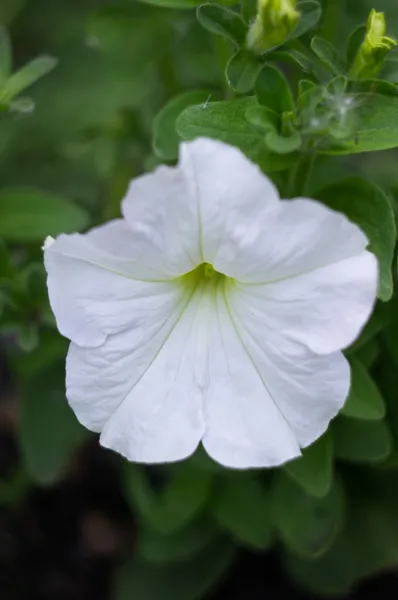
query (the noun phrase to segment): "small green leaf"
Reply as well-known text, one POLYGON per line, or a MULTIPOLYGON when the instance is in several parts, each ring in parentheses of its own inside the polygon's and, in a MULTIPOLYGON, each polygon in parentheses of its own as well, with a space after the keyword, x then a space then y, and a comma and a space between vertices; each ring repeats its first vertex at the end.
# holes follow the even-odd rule
POLYGON ((248 28, 238 13, 232 10, 216 4, 202 4, 197 10, 197 18, 200 24, 206 29, 212 33, 219 35, 232 42, 238 48, 245 43, 248 28))
POLYGON ((265 138, 266 144, 270 151, 282 155, 291 153, 297 151, 301 147, 302 141, 300 134, 294 134, 288 137, 282 136, 275 132, 271 131, 265 138))
POLYGON ((318 57, 330 70, 335 76, 341 75, 345 70, 344 66, 341 62, 333 45, 326 40, 322 38, 318 37, 314 37, 311 42, 311 48, 318 57))
POLYGON ((280 115, 284 112, 294 112, 294 102, 292 92, 288 83, 285 77, 280 70, 270 65, 265 65, 258 75, 255 87, 255 91, 259 104, 268 108, 280 115))
POLYGON ((378 462, 388 457, 392 450, 392 440, 390 432, 386 424, 383 420, 371 421, 359 420, 341 416, 331 423, 331 430, 334 447, 334 453, 337 458, 351 462, 368 463, 378 462))
POLYGON ((306 72, 310 72, 312 67, 312 63, 310 59, 303 53, 295 49, 289 48, 285 48, 282 50, 276 50, 271 52, 266 55, 267 62, 271 62, 273 61, 281 63, 288 63, 294 66, 299 66, 302 70, 306 72))
POLYGON ((175 97, 165 105, 155 118, 153 124, 153 147, 157 156, 163 160, 170 161, 177 159, 179 150, 179 143, 180 139, 176 131, 176 120, 185 108, 189 106, 205 103, 212 96, 209 91, 197 90, 186 92, 175 97))
POLYGON ((0 25, 0 97, 3 87, 11 74, 12 64, 12 53, 10 41, 8 33, 6 28, 0 25))
POLYGON ((204 550, 215 540, 217 531, 214 525, 210 522, 204 521, 196 521, 185 528, 176 532, 166 535, 145 527, 139 534, 137 544, 137 553, 139 557, 149 562, 156 564, 167 564, 189 560, 204 550))
POLYGON ((114 600, 131 600, 135 598, 139 600, 199 600, 216 585, 231 566, 235 556, 234 548, 227 542, 221 541, 214 544, 207 550, 202 553, 193 560, 176 566, 156 566, 145 563, 134 554, 123 563, 116 571, 114 586, 111 596, 114 600))
POLYGON ((384 402, 379 390, 370 375, 360 361, 352 357, 350 358, 351 374, 351 389, 347 400, 341 413, 348 417, 352 417, 357 419, 372 420, 378 420, 384 418, 386 412, 384 402))
POLYGON ((322 12, 321 6, 316 2, 311 0, 298 2, 297 7, 301 15, 300 19, 295 29, 291 33, 288 37, 286 41, 290 41, 296 39, 300 37, 309 31, 315 28, 320 19, 322 12))
POLYGON ((49 56, 42 56, 35 59, 23 67, 9 78, 2 93, 0 93, 0 101, 10 101, 21 92, 34 83, 39 79, 51 71, 56 65, 58 61, 54 58, 49 56))
POLYGON ((391 268, 396 238, 396 228, 394 214, 388 199, 380 188, 371 182, 357 178, 351 178, 335 184, 317 193, 317 198, 333 209, 343 213, 363 230, 369 241, 369 248, 378 258, 380 271, 379 296, 384 302, 392 297, 393 287, 391 268))
POLYGON ((210 472, 194 470, 188 465, 181 464, 172 472, 170 480, 159 494, 152 489, 145 467, 126 462, 124 472, 124 487, 127 500, 140 515, 149 528, 164 534, 170 534, 184 528, 194 519, 204 506, 208 499, 212 488, 213 476, 210 472))
POLYGON ((250 547, 265 549, 271 545, 273 536, 269 504, 269 494, 264 486, 253 476, 249 474, 243 475, 236 473, 220 479, 218 493, 215 498, 212 508, 212 514, 221 528, 229 533, 239 542, 250 547))
POLYGON ((367 28, 366 25, 358 25, 352 32, 349 37, 346 52, 346 61, 349 67, 351 67, 354 61, 359 48, 364 40, 366 33, 367 28))
POLYGON ((261 129, 263 131, 275 131, 279 128, 280 120, 278 114, 270 109, 259 105, 250 106, 246 112, 246 118, 249 123, 257 128, 261 129))
POLYGON ((26 381, 23 392, 19 432, 19 442, 23 459, 29 474, 36 481, 44 485, 52 484, 62 476, 68 464, 75 452, 89 434, 78 422, 67 402, 64 390, 64 367, 63 363, 33 378, 26 381))
POLYGON ((348 83, 347 77, 343 76, 337 76, 328 83, 327 89, 328 91, 331 95, 342 96, 345 94, 348 83))
POLYGON ((250 52, 244 49, 241 49, 231 57, 226 68, 226 77, 229 85, 238 93, 248 93, 253 89, 259 72, 262 66, 256 57, 250 52))
POLYGON ((274 522, 283 541, 290 551, 300 555, 314 558, 323 554, 331 545, 342 527, 344 503, 341 487, 335 482, 328 494, 322 498, 317 498, 307 495, 302 488, 286 474, 281 472, 277 479, 272 495, 272 513, 274 517, 274 522))
POLYGON ((12 112, 16 112, 22 114, 29 114, 33 112, 35 107, 35 103, 34 100, 28 97, 20 97, 10 101, 8 104, 9 108, 12 112))
POLYGON ((302 450, 302 456, 289 463, 284 467, 286 472, 310 495, 319 498, 324 497, 330 490, 332 484, 333 472, 333 450, 330 435, 326 433, 314 443, 310 446, 302 450))
POLYGON ((258 106, 255 98, 249 97, 230 101, 209 103, 206 107, 202 105, 189 107, 183 111, 177 121, 176 128, 181 137, 187 140, 202 136, 220 140, 224 142, 237 147, 251 159, 268 172, 285 169, 295 163, 296 156, 292 154, 284 156, 272 155, 267 150, 262 132, 251 125, 246 119, 246 111, 253 106, 258 106))
POLYGON ((89 217, 83 209, 60 197, 38 190, 27 188, 9 188, 0 191, 0 236, 7 240, 15 242, 38 241, 43 242, 47 235, 54 236, 63 232, 67 233, 81 230, 89 224, 89 217))

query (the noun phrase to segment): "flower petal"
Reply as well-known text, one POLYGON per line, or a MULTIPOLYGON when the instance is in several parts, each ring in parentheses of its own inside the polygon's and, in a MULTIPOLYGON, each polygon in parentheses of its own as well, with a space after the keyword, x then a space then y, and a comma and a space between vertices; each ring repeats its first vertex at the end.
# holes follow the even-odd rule
POLYGON ((293 200, 281 201, 271 206, 265 212, 258 209, 257 213, 242 213, 241 218, 230 228, 218 253, 216 262, 212 264, 215 269, 244 283, 268 283, 276 280, 285 279, 329 265, 360 254, 367 246, 368 240, 359 227, 348 220, 346 216, 330 209, 315 200, 298 198, 293 200))
POLYGON ((115 221, 84 235, 62 235, 45 249, 44 253, 50 301, 60 332, 74 342, 82 346, 93 347, 101 345, 108 336, 129 327, 135 329, 156 327, 165 314, 172 312, 184 294, 183 287, 180 281, 140 281, 132 277, 143 275, 133 259, 127 258, 131 234, 122 221, 115 221))
POLYGON ((194 370, 198 360, 199 319, 201 294, 198 289, 186 304, 162 325, 162 329, 156 332, 150 320, 147 325, 150 329, 127 330, 109 337, 102 346, 92 349, 87 349, 71 344, 67 362, 67 397, 79 420, 88 428, 102 432, 100 440, 103 445, 119 452, 130 460, 142 462, 166 462, 184 459, 195 450, 204 432, 201 389, 194 370))
POLYGON ((328 354, 347 347, 353 343, 366 323, 372 311, 377 293, 378 272, 376 257, 367 250, 356 256, 291 278, 264 285, 248 285, 236 283, 231 290, 231 302, 235 304, 245 322, 252 321, 257 329, 257 338, 265 338, 270 330, 275 331, 283 344, 283 340, 292 340, 303 344, 312 351, 319 354, 328 354))
POLYGON ((282 335, 279 329, 282 322, 265 317, 265 313, 248 301, 248 297, 235 292, 231 285, 228 296, 228 304, 232 318, 243 344, 277 405, 292 429, 301 447, 305 447, 317 439, 327 428, 330 421, 342 407, 348 395, 350 384, 350 371, 348 362, 340 352, 319 356, 305 346, 282 335))
POLYGON ((206 319, 209 333, 208 352, 209 385, 203 390, 206 427, 203 444, 207 452, 217 461, 226 466, 234 468, 267 467, 279 465, 300 455, 300 448, 293 430, 269 391, 267 380, 262 378, 248 351, 244 346, 237 330, 232 321, 226 305, 222 285, 217 292, 217 307, 212 313, 212 319, 206 319))
POLYGON ((199 138, 194 141, 181 144, 180 161, 176 168, 160 167, 152 173, 141 176, 131 182, 123 204, 123 213, 140 249, 140 260, 152 268, 160 264, 163 272, 173 276, 190 271, 202 262, 214 263, 217 253, 227 233, 234 226, 238 225, 243 217, 249 215, 253 223, 260 213, 278 201, 278 193, 270 180, 236 148, 214 140, 199 138))

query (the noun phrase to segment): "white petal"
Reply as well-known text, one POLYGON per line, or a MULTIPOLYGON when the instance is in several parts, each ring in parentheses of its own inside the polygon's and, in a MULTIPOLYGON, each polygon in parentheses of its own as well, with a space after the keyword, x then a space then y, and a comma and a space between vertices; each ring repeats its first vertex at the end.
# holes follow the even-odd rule
POLYGON ((217 295, 217 308, 207 320, 208 336, 208 353, 209 386, 204 388, 204 407, 206 426, 206 433, 203 439, 203 444, 207 452, 217 461, 226 466, 235 468, 268 467, 279 465, 301 454, 300 449, 294 432, 270 392, 267 379, 263 379, 232 322, 226 306, 223 288, 219 287, 217 295))
POLYGON ((124 257, 122 251, 128 256, 130 233, 122 221, 116 221, 95 230, 86 235, 62 235, 46 249, 44 253, 50 301, 60 332, 74 342, 82 346, 93 347, 101 345, 108 335, 121 331, 127 327, 134 328, 156 326, 159 321, 158 309, 169 313, 181 297, 181 283, 177 281, 155 282, 142 281, 131 278, 141 274, 134 261, 124 257))
POLYGON ((274 330, 281 339, 279 343, 283 344, 283 340, 294 340, 303 344, 315 353, 328 354, 347 347, 356 339, 371 314, 377 293, 378 273, 377 261, 374 255, 366 251, 356 256, 291 278, 264 285, 248 285, 236 283, 231 289, 231 300, 239 309, 244 319, 253 321, 262 337, 266 336, 269 330, 274 330))
POLYGON ((93 349, 83 349, 72 343, 67 362, 67 397, 79 420, 90 429, 101 431, 101 444, 119 452, 130 460, 142 462, 166 462, 184 459, 195 450, 204 432, 201 389, 195 371, 198 359, 199 319, 201 299, 201 294, 198 290, 189 302, 180 307, 163 325, 161 329, 148 322, 148 329, 128 330, 109 337, 101 347, 93 349))
POLYGON ((350 383, 350 371, 348 363, 340 352, 319 356, 301 344, 282 335, 279 329, 281 321, 264 318, 264 313, 250 302, 244 303, 249 298, 238 292, 231 285, 228 296, 228 305, 239 335, 275 402, 293 431, 300 446, 304 447, 316 440, 327 428, 330 421, 342 407, 348 395, 350 383))
POLYGON ((358 226, 349 221, 345 215, 331 210, 320 203, 309 199, 296 199, 276 203, 265 211, 258 209, 257 213, 242 213, 240 221, 233 223, 220 248, 214 267, 219 271, 244 283, 266 283, 287 278, 311 271, 360 254, 366 247, 369 242, 358 226))
POLYGON ((132 181, 123 203, 123 213, 133 233, 137 244, 140 248, 140 260, 152 268, 160 265, 163 272, 174 276, 189 271, 202 262, 214 263, 219 248, 232 224, 238 225, 244 217, 249 217, 253 223, 261 212, 277 202, 278 196, 276 189, 267 177, 237 149, 218 141, 200 138, 195 141, 181 144, 180 162, 177 168, 159 167, 154 173, 145 175, 132 181))

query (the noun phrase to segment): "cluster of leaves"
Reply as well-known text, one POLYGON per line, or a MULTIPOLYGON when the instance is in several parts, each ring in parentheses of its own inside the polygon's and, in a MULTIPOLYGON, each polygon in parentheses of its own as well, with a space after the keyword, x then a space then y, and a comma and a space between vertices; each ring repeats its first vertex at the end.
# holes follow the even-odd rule
MULTIPOLYGON (((276 181, 284 197, 307 193, 345 214, 365 231, 380 265, 379 301, 370 321, 355 344, 347 352, 352 371, 352 387, 346 405, 326 434, 298 458, 281 469, 241 473, 220 468, 200 451, 183 463, 160 468, 148 468, 119 461, 125 497, 139 525, 138 541, 115 574, 115 600, 123 600, 135 596, 143 600, 199 598, 228 571, 241 547, 262 551, 277 547, 288 576, 315 593, 344 593, 361 578, 397 564, 398 532, 395 514, 398 498, 398 407, 396 393, 398 358, 398 306, 394 289, 396 234, 395 216, 398 185, 394 151, 379 156, 366 153, 398 148, 398 64, 393 51, 382 60, 377 78, 355 78, 351 70, 366 31, 362 24, 354 29, 343 52, 336 51, 327 33, 320 3, 304 0, 296 5, 302 17, 282 44, 258 55, 247 47, 248 30, 256 14, 256 3, 249 0, 205 3, 194 0, 150 0, 140 3, 69 2, 60 0, 53 9, 46 0, 28 3, 5 0, 0 16, 15 38, 16 64, 25 64, 33 52, 48 51, 59 59, 58 66, 33 88, 31 101, 18 94, 55 66, 55 59, 44 56, 11 73, 11 46, 5 28, 0 31, 0 342, 22 400, 17 430, 21 463, 0 483, 0 502, 11 504, 21 500, 29 485, 51 486, 62 478, 73 455, 91 434, 81 428, 65 401, 63 368, 67 345, 56 331, 47 300, 41 252, 44 237, 83 229, 118 215, 119 202, 129 178, 159 163, 176 161, 179 141, 205 135, 237 146, 276 181)), ((368 7, 358 1, 353 23, 366 19, 368 7)))

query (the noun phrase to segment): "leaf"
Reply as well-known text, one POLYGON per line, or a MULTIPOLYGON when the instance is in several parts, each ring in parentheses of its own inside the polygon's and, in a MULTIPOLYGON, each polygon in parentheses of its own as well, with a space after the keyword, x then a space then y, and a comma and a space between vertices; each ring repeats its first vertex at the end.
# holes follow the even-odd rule
POLYGON ((71 459, 76 451, 89 434, 78 422, 67 402, 64 390, 64 362, 26 381, 22 399, 19 433, 19 442, 22 455, 26 468, 31 477, 40 484, 47 485, 52 484, 62 476, 71 459))
POLYGON ((212 488, 213 476, 211 472, 195 470, 182 462, 172 473, 169 481, 161 492, 157 493, 153 490, 145 467, 126 462, 124 472, 124 488, 127 501, 131 504, 134 510, 138 512, 148 527, 164 534, 171 534, 187 526, 201 511, 208 499, 212 488))
POLYGON ((302 142, 301 136, 298 134, 294 134, 288 137, 282 136, 272 130, 271 132, 267 134, 265 141, 267 146, 272 152, 283 155, 291 153, 296 151, 300 149, 302 142))
POLYGON ((345 72, 344 66, 341 62, 333 45, 326 40, 322 38, 318 37, 314 37, 311 42, 311 48, 321 61, 329 68, 332 73, 336 76, 340 75, 345 72))
POLYGON ((320 19, 322 12, 321 6, 315 1, 307 0, 309 1, 297 2, 297 8, 301 15, 300 19, 295 29, 291 32, 286 41, 290 41, 300 37, 309 31, 315 28, 320 19))
POLYGON ((163 160, 170 161, 177 159, 179 150, 179 143, 180 139, 176 131, 176 120, 183 110, 189 106, 204 103, 210 98, 211 94, 209 91, 197 90, 186 92, 175 97, 165 105, 155 118, 153 122, 153 145, 156 155, 163 160))
POLYGON ((350 67, 354 61, 360 46, 364 40, 366 33, 367 28, 366 25, 359 25, 352 31, 349 37, 346 52, 346 61, 348 66, 350 67))
POLYGON ((198 600, 216 585, 231 566, 235 555, 234 548, 227 542, 221 541, 214 544, 207 550, 190 562, 185 562, 181 565, 162 567, 156 567, 143 562, 133 555, 117 570, 114 585, 114 589, 110 596, 115 600, 131 600, 135 598, 139 600, 198 600))
POLYGON ((12 65, 12 54, 10 41, 8 33, 6 28, 0 25, 0 98, 2 89, 9 77, 11 73, 12 65))
POLYGON ((16 242, 39 241, 43 242, 47 235, 54 236, 58 234, 79 231, 86 227, 89 222, 89 216, 83 209, 63 198, 46 192, 29 188, 5 188, 0 191, 0 236, 9 241, 16 242))
POLYGON ((398 147, 398 93, 396 97, 390 95, 369 93, 367 94, 351 94, 356 118, 358 124, 355 133, 352 137, 329 149, 321 150, 326 154, 353 154, 372 151, 384 150, 398 147))
POLYGON ((330 429, 334 446, 334 453, 337 458, 351 462, 360 463, 369 463, 378 462, 388 457, 392 450, 392 440, 390 432, 384 420, 372 421, 358 420, 342 416, 332 422, 330 429))
POLYGON ((378 420, 384 418, 386 411, 384 401, 378 388, 373 380, 365 368, 360 361, 352 357, 350 358, 351 376, 351 386, 349 395, 341 414, 358 419, 371 420, 378 420))
POLYGON ((33 60, 11 76, 8 80, 4 89, 0 96, 1 101, 10 101, 21 92, 34 83, 39 79, 51 71, 56 65, 58 61, 54 58, 49 56, 42 56, 33 60))
POLYGON ((293 461, 286 464, 284 470, 310 495, 318 498, 322 498, 329 493, 332 484, 333 474, 333 452, 330 434, 326 433, 314 443, 310 446, 302 450, 302 457, 298 458, 293 461))
POLYGON ((185 109, 178 119, 176 127, 182 138, 187 140, 202 136, 220 140, 224 142, 237 147, 251 159, 267 171, 286 169, 295 162, 296 156, 292 154, 287 156, 270 155, 265 144, 262 132, 249 124, 245 117, 246 112, 250 107, 258 105, 255 98, 248 97, 231 101, 209 103, 206 107, 200 106, 195 106, 185 109))
POLYGON ((262 66, 256 57, 250 52, 244 49, 241 49, 231 57, 226 68, 226 77, 229 85, 238 93, 248 93, 253 89, 259 72, 262 66))
POLYGON ((252 475, 243 475, 236 473, 220 480, 220 486, 212 507, 212 513, 218 524, 222 529, 230 533, 241 544, 260 549, 266 549, 271 545, 273 537, 269 506, 269 495, 266 488, 252 475))
POLYGON ((167 564, 189 560, 207 548, 215 540, 217 531, 213 523, 205 521, 196 521, 185 528, 176 532, 167 535, 145 528, 140 532, 137 543, 137 553, 140 558, 155 564, 167 564))
POLYGON ((197 18, 200 24, 206 29, 212 33, 219 35, 232 42, 238 48, 245 43, 248 28, 238 13, 223 6, 208 3, 210 4, 202 4, 197 10, 197 18))
POLYGON ((258 75, 255 87, 255 91, 257 99, 260 105, 264 106, 274 111, 280 115, 285 112, 294 112, 294 102, 292 93, 288 82, 280 70, 267 64, 258 75))
POLYGON ((245 116, 248 122, 252 125, 264 131, 275 131, 278 129, 280 121, 279 117, 277 113, 265 107, 258 105, 253 105, 255 106, 250 106, 246 112, 245 116))
POLYGON ((393 290, 393 283, 391 269, 396 238, 396 228, 394 214, 388 199, 382 190, 372 182, 356 178, 351 178, 332 185, 317 193, 317 198, 331 208, 343 213, 363 230, 369 241, 369 250, 375 254, 379 262, 380 277, 378 294, 381 300, 386 301, 391 298, 393 290))
POLYGON ((274 522, 283 541, 290 551, 301 556, 316 557, 324 553, 331 545, 342 527, 344 502, 341 487, 335 482, 328 494, 322 498, 317 498, 307 495, 302 488, 283 472, 281 472, 276 482, 272 495, 272 511, 274 522))
POLYGON ((266 55, 267 62, 272 62, 272 61, 291 64, 294 66, 299 66, 302 70, 306 72, 310 72, 312 67, 311 60, 303 53, 295 49, 291 48, 283 48, 283 50, 278 50, 272 51, 266 55))

